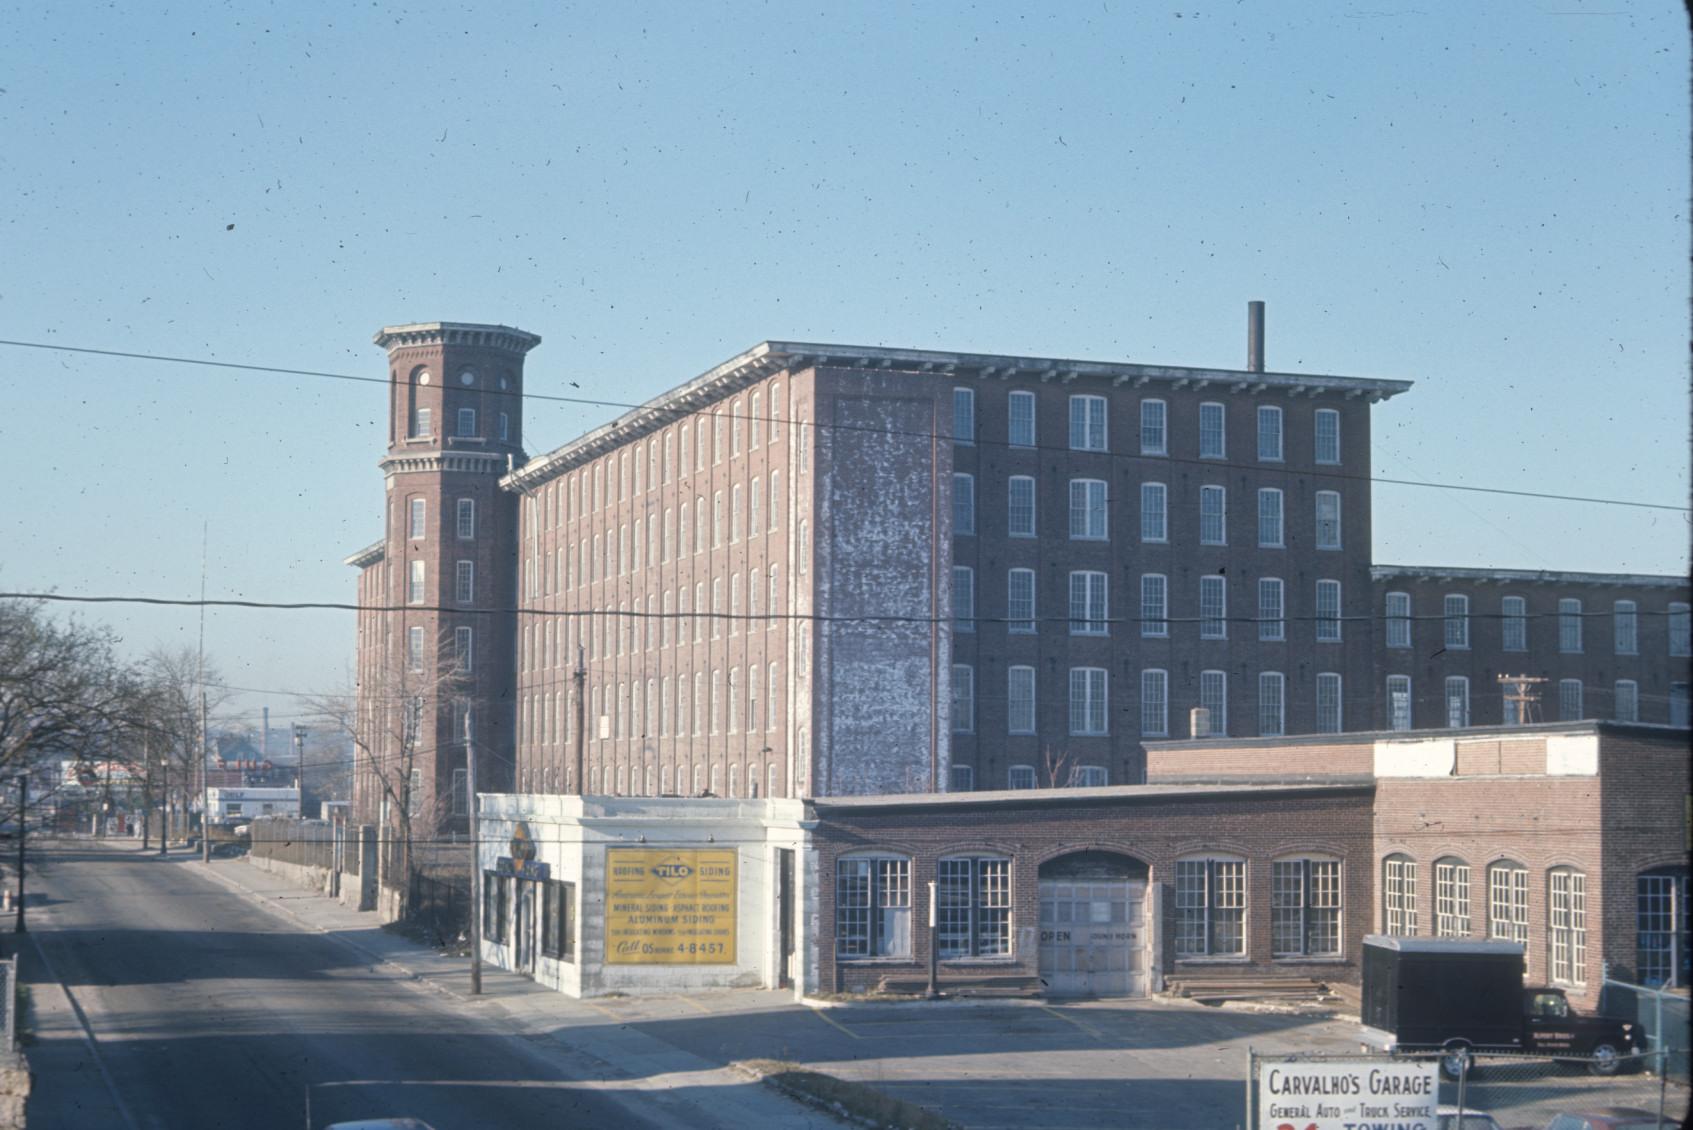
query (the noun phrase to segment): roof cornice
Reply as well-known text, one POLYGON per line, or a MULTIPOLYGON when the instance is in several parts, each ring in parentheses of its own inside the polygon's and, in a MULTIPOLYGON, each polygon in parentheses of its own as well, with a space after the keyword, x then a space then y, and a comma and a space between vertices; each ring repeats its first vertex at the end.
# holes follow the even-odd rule
POLYGON ((387 455, 378 464, 385 474, 414 473, 463 472, 487 474, 509 469, 513 461, 503 453, 495 452, 460 450, 439 451, 433 450, 414 451, 387 455))
POLYGON ((344 564, 361 569, 366 568, 382 560, 385 556, 385 541, 380 540, 344 558, 344 564))
POLYGON ((426 346, 455 345, 502 349, 522 355, 537 346, 542 340, 538 335, 505 325, 449 322, 432 322, 399 325, 385 327, 372 336, 375 345, 390 351, 401 348, 426 346))
POLYGON ((1167 385, 1177 389, 1215 388, 1219 393, 1278 393, 1291 396, 1331 393, 1375 403, 1411 389, 1410 381, 1325 375, 1277 373, 863 346, 779 341, 766 341, 651 399, 561 447, 531 460, 501 480, 505 489, 524 492, 637 437, 694 412, 732 392, 776 372, 828 367, 953 376, 960 380, 1010 380, 1082 382, 1081 387, 1167 385))
POLYGON ((1447 580, 1510 584, 1582 584, 1616 587, 1688 588, 1690 583, 1687 577, 1674 575, 1605 573, 1544 570, 1521 570, 1462 567, 1385 565, 1371 566, 1372 581, 1400 580, 1447 580))

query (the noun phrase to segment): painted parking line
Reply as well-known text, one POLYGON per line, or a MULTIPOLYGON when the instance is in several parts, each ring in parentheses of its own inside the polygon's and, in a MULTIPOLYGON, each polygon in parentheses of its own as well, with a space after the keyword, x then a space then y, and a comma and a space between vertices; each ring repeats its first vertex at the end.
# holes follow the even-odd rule
POLYGON ((690 1007, 705 1015, 715 1015, 714 1011, 688 996, 680 996, 676 998, 690 1007))
POLYGON ((825 1009, 813 1009, 812 1013, 820 1019, 856 1041, 866 1038, 849 1029, 828 1015, 825 1009))
POLYGON ((1095 1027, 1046 1005, 1039 1005, 1040 1010, 1048 1014, 1075 1026, 1096 1040, 1102 1042, 1106 1042, 1106 1037, 1095 1027))
POLYGON ((578 1002, 601 1014, 613 1020, 620 1021, 625 1019, 623 1016, 601 1005, 590 1000, 583 999, 578 1002))

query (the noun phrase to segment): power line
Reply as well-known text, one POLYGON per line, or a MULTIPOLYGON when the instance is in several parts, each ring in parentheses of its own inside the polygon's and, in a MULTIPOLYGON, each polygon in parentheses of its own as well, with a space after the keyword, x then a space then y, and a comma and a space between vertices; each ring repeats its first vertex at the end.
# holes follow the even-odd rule
MULTIPOLYGON (((969 445, 1037 452, 1059 452, 1148 461, 1153 464, 1183 464, 1216 468, 1238 468, 1285 474, 1306 474, 1322 478, 1547 500, 1693 513, 1693 507, 1627 500, 1356 474, 1326 467, 1296 469, 1273 463, 1241 463, 1225 459, 1197 459, 1170 455, 1104 451, 1083 451, 1050 445, 1028 444, 974 437, 969 445)), ((524 391, 520 393, 497 393, 507 397, 631 411, 640 409, 668 415, 673 421, 693 417, 722 417, 774 425, 786 424, 816 430, 863 432, 928 440, 931 433, 873 426, 796 420, 789 418, 663 406, 524 391)), ((323 371, 27 341, 0 339, 0 346, 6 346, 272 374, 388 385, 389 378, 323 371)))

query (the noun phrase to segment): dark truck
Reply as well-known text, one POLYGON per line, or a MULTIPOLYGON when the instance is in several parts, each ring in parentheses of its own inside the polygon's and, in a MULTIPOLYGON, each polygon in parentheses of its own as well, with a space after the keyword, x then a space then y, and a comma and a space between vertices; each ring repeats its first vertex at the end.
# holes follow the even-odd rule
POLYGON ((1367 1045, 1386 1051, 1444 1051, 1440 1070, 1454 1079, 1478 1051, 1581 1057, 1595 1074, 1615 1074, 1625 1056, 1635 1053, 1640 1032, 1636 1025, 1608 1018, 1582 1015, 1571 1008, 1561 988, 1523 986, 1523 948, 1514 942, 1413 938, 1368 935, 1363 943, 1361 1016, 1367 1045))

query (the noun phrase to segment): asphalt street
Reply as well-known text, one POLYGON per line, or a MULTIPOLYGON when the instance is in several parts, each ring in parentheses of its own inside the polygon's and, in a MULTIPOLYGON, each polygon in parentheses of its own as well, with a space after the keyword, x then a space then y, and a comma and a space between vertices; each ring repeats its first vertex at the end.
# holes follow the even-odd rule
POLYGON ((573 1065, 569 1051, 509 1033, 472 1010, 371 964, 354 949, 265 911, 189 866, 144 855, 134 847, 62 842, 31 854, 28 941, 20 948, 38 1022, 29 1053, 36 1082, 28 1113, 31 1130, 83 1127, 297 1129, 343 1119, 402 1114, 423 1118, 439 1130, 556 1125, 645 1127, 640 1096, 593 1090, 591 1061, 573 1065))

